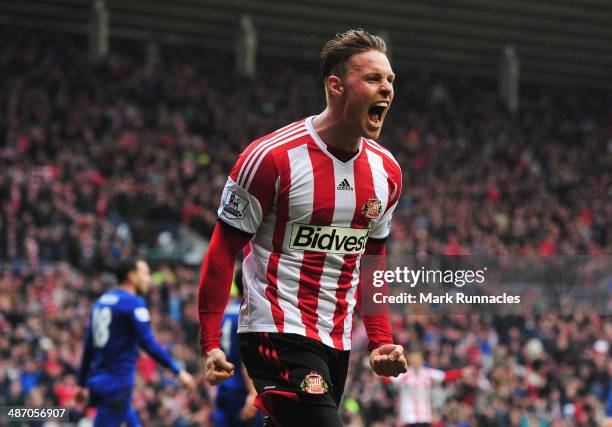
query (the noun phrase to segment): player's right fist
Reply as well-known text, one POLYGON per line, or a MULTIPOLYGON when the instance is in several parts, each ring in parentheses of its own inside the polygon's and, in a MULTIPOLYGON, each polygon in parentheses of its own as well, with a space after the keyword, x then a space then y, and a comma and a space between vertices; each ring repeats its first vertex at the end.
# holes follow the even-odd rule
POLYGON ((210 385, 217 385, 234 375, 235 370, 235 366, 231 363, 227 361, 225 353, 220 348, 215 348, 206 353, 204 361, 204 370, 206 379, 210 385))

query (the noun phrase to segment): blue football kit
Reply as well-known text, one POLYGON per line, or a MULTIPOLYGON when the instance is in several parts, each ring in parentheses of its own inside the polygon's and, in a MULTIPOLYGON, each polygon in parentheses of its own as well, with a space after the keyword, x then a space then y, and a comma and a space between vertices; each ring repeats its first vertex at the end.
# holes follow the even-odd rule
POLYGON ((240 305, 240 300, 231 300, 225 311, 221 326, 222 331, 221 342, 221 348, 226 355, 227 361, 231 363, 236 367, 234 375, 219 385, 215 401, 215 409, 212 415, 212 419, 214 427, 258 427, 263 425, 263 415, 258 411, 256 416, 250 420, 244 421, 240 420, 240 413, 245 403, 248 393, 248 389, 244 379, 241 367, 240 351, 237 331, 238 325, 238 316, 240 305))
POLYGON ((135 371, 139 347, 148 353, 154 360, 178 374, 181 369, 165 350, 155 340, 150 324, 150 315, 143 298, 121 289, 114 289, 103 294, 96 302, 91 310, 88 328, 84 343, 84 349, 78 383, 90 390, 90 404, 98 409, 93 427, 114 427, 126 423, 129 427, 140 426, 139 418, 131 405, 131 396, 135 379, 135 371))

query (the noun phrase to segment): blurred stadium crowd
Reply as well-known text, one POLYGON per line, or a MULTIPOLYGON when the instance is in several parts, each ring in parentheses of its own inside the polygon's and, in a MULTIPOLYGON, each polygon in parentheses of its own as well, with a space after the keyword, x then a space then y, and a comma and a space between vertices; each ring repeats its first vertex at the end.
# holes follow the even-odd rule
MULTIPOLYGON (((88 64, 84 40, 50 33, 23 33, 0 29, 0 259, 5 261, 0 270, 0 404, 67 404, 72 399, 89 304, 113 282, 105 271, 126 256, 145 255, 163 230, 175 236, 181 223, 208 237, 213 228, 222 187, 238 153, 253 139, 321 109, 324 91, 317 75, 302 72, 299 66, 272 61, 261 63, 256 81, 233 76, 231 56, 219 52, 113 43, 108 61, 94 66, 88 64)), ((519 115, 505 113, 490 82, 420 73, 398 73, 395 101, 380 141, 395 154, 404 171, 405 190, 392 227, 391 253, 422 254, 610 255, 612 228, 612 107, 610 93, 525 85, 519 115)), ((480 369, 477 378, 463 380, 435 389, 432 398, 442 420, 435 426, 594 426, 605 410, 612 379, 612 317, 590 313, 565 316, 549 313, 539 316, 486 317, 477 315, 437 316, 393 315, 398 342, 420 345, 430 366, 446 369, 472 364, 480 369)), ((193 372, 198 372, 198 321, 194 302, 199 272, 191 267, 161 265, 154 268, 155 288, 150 298, 153 324, 160 341, 193 372)), ((133 399, 144 425, 207 426, 212 390, 202 383, 198 395, 189 395, 176 386, 170 373, 159 370, 149 358, 139 361, 139 383, 133 399)), ((374 378, 367 365, 364 330, 360 325, 354 333, 355 347, 343 411, 347 425, 394 426, 397 392, 374 378)))

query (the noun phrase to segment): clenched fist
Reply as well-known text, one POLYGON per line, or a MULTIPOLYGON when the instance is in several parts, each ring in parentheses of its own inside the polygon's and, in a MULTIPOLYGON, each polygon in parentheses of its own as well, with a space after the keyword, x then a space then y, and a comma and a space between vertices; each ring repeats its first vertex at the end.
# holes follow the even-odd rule
POLYGON ((401 345, 389 344, 385 344, 372 351, 370 355, 370 366, 378 375, 385 376, 390 376, 397 377, 398 375, 407 371, 407 362, 404 355, 404 349, 401 345))
POLYGON ((220 348, 215 348, 206 353, 204 361, 204 370, 206 379, 210 385, 218 385, 235 374, 235 366, 231 363, 227 361, 225 353, 220 348))

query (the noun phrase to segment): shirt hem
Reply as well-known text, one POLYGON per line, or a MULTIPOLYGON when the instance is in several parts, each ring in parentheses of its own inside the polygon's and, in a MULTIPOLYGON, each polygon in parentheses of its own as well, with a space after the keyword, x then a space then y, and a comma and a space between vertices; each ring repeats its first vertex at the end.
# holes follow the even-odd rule
MULTIPOLYGON (((257 325, 255 326, 239 326, 237 330, 237 334, 246 333, 268 332, 271 333, 280 333, 275 325, 257 325)), ((289 334, 295 334, 309 338, 314 340, 330 348, 341 351, 351 351, 351 345, 341 349, 336 348, 325 343, 320 339, 308 337, 302 329, 294 327, 289 327, 285 326, 283 332, 289 334)))

